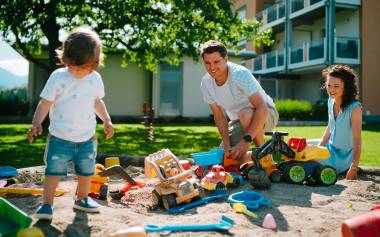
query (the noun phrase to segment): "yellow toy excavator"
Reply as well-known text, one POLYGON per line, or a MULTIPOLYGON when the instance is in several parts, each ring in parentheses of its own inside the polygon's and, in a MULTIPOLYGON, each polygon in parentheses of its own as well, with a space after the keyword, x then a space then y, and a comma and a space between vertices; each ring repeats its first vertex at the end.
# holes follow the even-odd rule
POLYGON ((270 187, 272 182, 278 182, 283 179, 290 183, 301 184, 305 181, 312 184, 328 186, 334 184, 337 180, 337 175, 336 171, 333 167, 323 165, 317 162, 317 160, 329 158, 330 154, 327 148, 306 143, 306 138, 290 138, 288 144, 283 141, 283 137, 289 134, 286 132, 276 132, 278 131, 265 133, 265 135, 270 135, 273 137, 259 148, 252 151, 252 162, 247 163, 242 165, 241 168, 243 175, 255 188, 266 189, 270 187), (273 156, 280 153, 281 160, 277 162, 274 161, 273 156))

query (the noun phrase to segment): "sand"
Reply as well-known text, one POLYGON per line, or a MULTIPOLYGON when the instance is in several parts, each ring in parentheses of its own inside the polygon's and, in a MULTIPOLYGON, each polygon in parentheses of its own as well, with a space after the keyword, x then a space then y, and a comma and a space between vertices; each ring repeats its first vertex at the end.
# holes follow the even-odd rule
MULTIPOLYGON (((109 197, 107 201, 97 201, 101 205, 100 214, 89 214, 73 210, 73 199, 76 187, 75 176, 71 174, 61 182, 59 186, 70 190, 69 194, 55 198, 54 209, 54 217, 52 222, 34 220, 33 224, 43 230, 46 236, 70 236, 74 237, 89 236, 105 236, 118 230, 134 226, 141 226, 148 224, 166 225, 171 224, 201 224, 218 223, 223 214, 234 220, 235 224, 228 232, 183 232, 161 233, 162 235, 179 236, 306 236, 341 236, 341 224, 343 220, 357 216, 367 212, 375 205, 380 205, 380 181, 379 170, 368 170, 360 174, 358 180, 352 181, 341 179, 334 185, 329 187, 314 187, 303 185, 295 185, 284 183, 276 183, 268 190, 263 191, 255 190, 262 193, 272 204, 268 207, 260 207, 255 213, 259 216, 256 220, 241 214, 235 213, 231 206, 224 200, 214 202, 191 209, 182 214, 173 215, 161 209, 153 210, 151 198, 152 187, 157 180, 146 180, 143 175, 143 169, 129 166, 127 170, 131 176, 140 181, 147 183, 146 187, 130 190, 125 198, 121 201, 114 200, 109 197), (264 218, 267 213, 272 213, 279 227, 275 230, 269 230, 261 227, 264 218)), ((21 195, 7 195, 6 198, 28 214, 32 215, 42 201, 41 196, 21 195)), ((33 187, 38 186, 36 173, 42 172, 42 167, 35 167, 22 170, 21 181, 26 182, 23 186, 33 187)), ((110 183, 110 190, 114 190, 123 186, 123 181, 113 176, 110 183)), ((229 193, 245 190, 253 190, 248 183, 236 189, 228 189, 229 193)), ((156 233, 152 233, 147 236, 161 236, 156 233)))

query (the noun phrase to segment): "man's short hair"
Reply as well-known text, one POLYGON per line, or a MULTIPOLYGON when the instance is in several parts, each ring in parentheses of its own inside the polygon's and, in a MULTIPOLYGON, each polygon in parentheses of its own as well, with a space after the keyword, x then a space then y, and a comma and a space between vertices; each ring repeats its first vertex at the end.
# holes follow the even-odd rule
POLYGON ((200 53, 200 54, 204 59, 204 54, 211 54, 217 52, 221 53, 220 54, 223 58, 226 57, 227 54, 227 50, 225 46, 221 42, 214 40, 209 40, 201 46, 200 53))

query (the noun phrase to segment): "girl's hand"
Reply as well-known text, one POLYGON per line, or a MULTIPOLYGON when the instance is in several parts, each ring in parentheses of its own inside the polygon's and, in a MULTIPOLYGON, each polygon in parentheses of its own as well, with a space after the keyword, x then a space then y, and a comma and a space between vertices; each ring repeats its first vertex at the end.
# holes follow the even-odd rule
POLYGON ((28 138, 29 143, 32 143, 35 137, 37 137, 37 136, 42 134, 43 129, 41 124, 34 124, 36 125, 32 125, 32 126, 28 131, 27 136, 27 140, 28 138))
POLYGON ((357 167, 355 166, 351 166, 346 175, 346 179, 348 180, 352 180, 357 179, 357 167))
POLYGON ((112 122, 106 122, 102 125, 104 126, 104 131, 106 135, 106 138, 107 140, 112 138, 114 134, 114 130, 112 122))

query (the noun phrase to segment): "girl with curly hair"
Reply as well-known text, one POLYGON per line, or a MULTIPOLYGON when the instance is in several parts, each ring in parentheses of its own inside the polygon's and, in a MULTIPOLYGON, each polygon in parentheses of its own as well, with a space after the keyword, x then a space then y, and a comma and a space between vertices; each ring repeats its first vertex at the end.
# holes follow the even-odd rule
POLYGON ((348 171, 346 175, 346 179, 356 179, 361 150, 362 111, 362 106, 358 99, 358 88, 356 84, 357 77, 354 72, 350 67, 343 65, 333 65, 321 71, 326 83, 322 88, 326 90, 329 96, 328 103, 328 125, 325 130, 321 140, 320 139, 318 145, 327 147, 330 152, 330 158, 321 161, 321 163, 334 167, 338 173, 342 173, 348 171))

